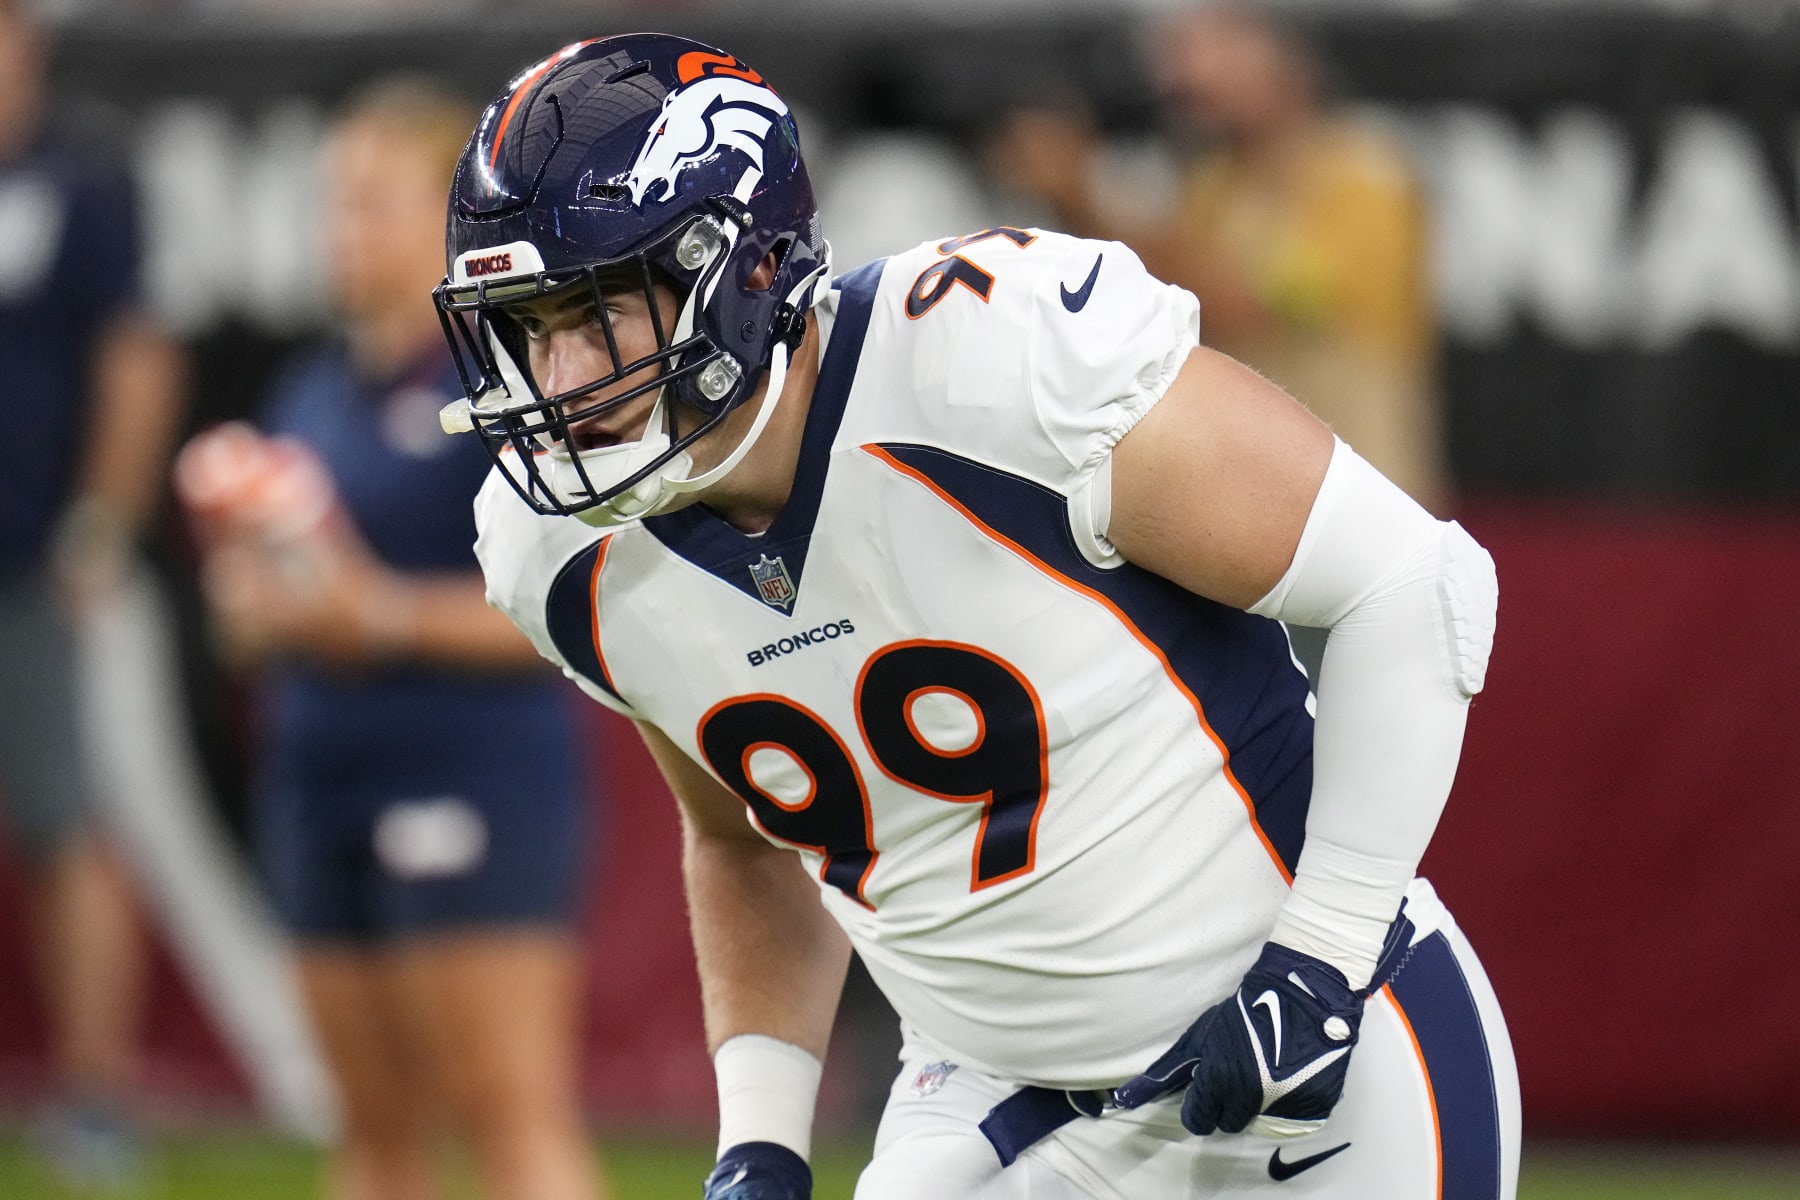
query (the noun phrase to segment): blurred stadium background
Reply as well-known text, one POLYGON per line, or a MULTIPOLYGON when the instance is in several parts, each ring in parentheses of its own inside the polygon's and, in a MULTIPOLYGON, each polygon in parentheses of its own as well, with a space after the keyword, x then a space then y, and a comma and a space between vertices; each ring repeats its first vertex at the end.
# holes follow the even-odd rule
MULTIPOLYGON (((1499 651, 1473 718, 1456 792, 1426 866, 1483 954, 1512 1024, 1525 1089, 1526 1197, 1800 1197, 1800 955, 1800 739, 1794 735, 1800 634, 1800 8, 1785 2, 1318 1, 1287 6, 1319 40, 1349 97, 1402 132, 1417 155, 1433 204, 1455 513, 1496 554, 1504 586, 1499 651)), ((70 113, 129 154, 144 190, 157 304, 196 353, 193 427, 247 413, 277 358, 315 328, 332 268, 316 250, 311 154, 329 104, 379 72, 417 68, 485 99, 520 65, 575 37, 658 27, 726 45, 759 67, 797 107, 841 264, 930 236, 1034 218, 981 175, 973 152, 997 107, 1024 98, 1085 97, 1128 153, 1131 187, 1158 188, 1154 99, 1133 58, 1132 18, 1178 0, 1038 2, 539 4, 298 0, 56 2, 55 87, 70 113)), ((629 733, 594 711, 604 829, 594 864, 586 1096, 621 1196, 693 1195, 709 1153, 712 1089, 676 877, 674 813, 629 733)), ((151 918, 161 931, 143 1074, 160 1148, 145 1195, 287 1197, 316 1191, 323 1112, 307 1049, 232 987, 230 963, 195 951, 168 886, 151 884, 151 918)), ((18 895, 0 860, 0 1198, 58 1196, 28 1155, 23 1124, 44 1083, 40 1018, 24 988, 18 895)), ((847 1196, 887 1071, 867 1000, 849 1006, 822 1103, 830 1137, 820 1196, 847 1196)), ((243 827, 242 711, 214 688, 198 651, 188 655, 197 786, 232 843, 243 827)), ((181 595, 181 539, 171 531, 164 566, 181 595)))

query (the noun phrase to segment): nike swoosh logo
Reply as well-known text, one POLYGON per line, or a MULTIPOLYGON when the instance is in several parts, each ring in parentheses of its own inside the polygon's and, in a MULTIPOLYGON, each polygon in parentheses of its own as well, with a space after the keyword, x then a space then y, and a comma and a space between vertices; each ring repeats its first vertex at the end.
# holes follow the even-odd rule
POLYGON ((1348 1142, 1316 1154, 1290 1162, 1283 1161, 1279 1147, 1273 1152, 1268 1164, 1268 1175, 1277 1182, 1285 1181, 1315 1166, 1349 1148, 1351 1143, 1348 1142))
MULTIPOLYGON (((1281 1063, 1282 1023, 1280 1005, 1277 995, 1270 988, 1253 1000, 1253 1007, 1260 1006, 1266 1008, 1271 1021, 1273 1032, 1273 1064, 1278 1069, 1281 1063)), ((1251 1026, 1251 1035, 1255 1036, 1255 1029, 1251 1026)))
POLYGON ((1071 292, 1065 284, 1061 288, 1061 297, 1063 305, 1069 312, 1074 313, 1081 311, 1087 303, 1094 287, 1104 256, 1102 252, 1096 259, 1091 271, 1078 290, 1071 292))

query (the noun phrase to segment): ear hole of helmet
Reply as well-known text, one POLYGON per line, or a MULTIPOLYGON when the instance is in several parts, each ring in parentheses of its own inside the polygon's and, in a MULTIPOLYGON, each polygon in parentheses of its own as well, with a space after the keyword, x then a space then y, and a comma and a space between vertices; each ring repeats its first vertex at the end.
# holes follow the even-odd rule
POLYGON ((782 278, 783 270, 797 239, 791 234, 783 234, 753 266, 744 282, 744 291, 756 293, 766 293, 773 289, 782 278), (759 282, 759 276, 766 270, 767 278, 759 282))

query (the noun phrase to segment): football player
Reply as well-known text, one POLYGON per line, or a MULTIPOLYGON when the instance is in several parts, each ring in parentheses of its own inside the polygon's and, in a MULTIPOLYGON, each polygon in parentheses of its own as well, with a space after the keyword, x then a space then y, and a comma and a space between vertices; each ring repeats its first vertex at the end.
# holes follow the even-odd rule
POLYGON ((489 597, 596 700, 637 722, 682 807, 685 874, 722 1115, 710 1200, 807 1198, 813 1105, 838 993, 853 947, 903 1018, 904 1057, 857 1197, 1511 1197, 1519 1138, 1516 1070, 1493 992, 1466 941, 1416 869, 1448 792, 1495 628, 1496 583, 1490 558, 1460 527, 1430 517, 1285 393, 1201 344, 1193 296, 1150 277, 1125 245, 1003 227, 943 237, 833 278, 791 111, 758 71, 723 49, 648 33, 576 43, 523 70, 487 109, 465 151, 449 201, 447 278, 435 294, 469 394, 444 412, 446 428, 475 430, 496 461, 476 508, 489 597), (1287 622, 1330 629, 1315 705, 1285 637, 1287 622))

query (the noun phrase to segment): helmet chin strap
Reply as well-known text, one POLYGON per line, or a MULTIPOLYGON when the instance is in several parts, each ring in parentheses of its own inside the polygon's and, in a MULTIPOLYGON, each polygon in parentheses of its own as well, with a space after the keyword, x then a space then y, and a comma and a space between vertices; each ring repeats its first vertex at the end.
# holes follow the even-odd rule
MULTIPOLYGON (((764 393, 754 420, 737 446, 718 464, 698 476, 666 479, 665 486, 677 493, 687 493, 703 489, 716 482, 740 463, 763 433, 779 402, 790 360, 789 346, 783 341, 777 341, 772 348, 764 393)), ((784 303, 804 311, 810 311, 809 294, 829 273, 829 247, 824 260, 819 267, 797 282, 784 299, 784 303)))
MULTIPOLYGON (((691 454, 679 452, 642 481, 610 499, 577 511, 574 515, 590 526, 606 528, 666 512, 687 496, 715 484, 743 461, 765 430, 778 405, 792 356, 786 342, 777 341, 771 350, 770 365, 754 419, 735 447, 717 464, 697 475, 687 474, 694 468, 691 454)), ((672 446, 667 390, 662 390, 647 421, 644 436, 635 443, 578 452, 582 469, 597 490, 605 490, 607 482, 625 479, 672 446)), ((552 450, 548 482, 555 493, 566 500, 580 500, 590 495, 568 454, 552 450)), ((791 289, 783 302, 804 310, 810 309, 810 295, 829 275, 829 247, 823 263, 791 289)), ((691 298, 677 325, 687 326, 696 317, 691 298)))
POLYGON ((757 441, 774 413, 785 379, 788 363, 788 350, 785 344, 777 343, 772 350, 771 362, 766 379, 767 384, 752 423, 737 445, 721 462, 697 476, 677 478, 664 475, 664 486, 677 494, 685 494, 703 489, 716 482, 740 463, 757 441))

